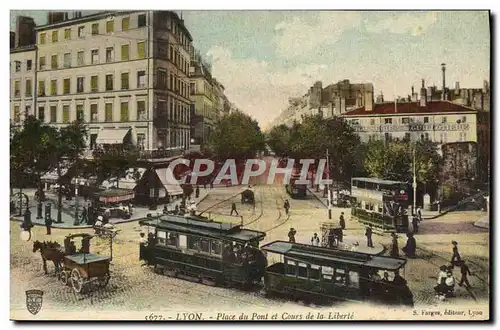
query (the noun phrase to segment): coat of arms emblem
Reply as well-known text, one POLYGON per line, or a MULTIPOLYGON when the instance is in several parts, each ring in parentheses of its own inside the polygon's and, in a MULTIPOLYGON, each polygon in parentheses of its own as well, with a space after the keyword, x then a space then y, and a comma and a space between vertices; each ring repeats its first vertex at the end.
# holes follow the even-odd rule
POLYGON ((43 296, 44 292, 41 290, 27 290, 26 293, 26 305, 28 310, 31 314, 36 315, 40 310, 42 306, 43 302, 43 296))

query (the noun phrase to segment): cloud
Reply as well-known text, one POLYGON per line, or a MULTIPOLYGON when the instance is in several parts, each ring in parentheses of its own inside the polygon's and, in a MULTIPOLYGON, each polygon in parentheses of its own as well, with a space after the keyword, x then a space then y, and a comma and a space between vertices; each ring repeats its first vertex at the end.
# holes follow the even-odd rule
POLYGON ((347 29, 353 28, 361 24, 361 13, 357 12, 319 12, 317 19, 310 23, 298 17, 293 17, 287 20, 279 22, 275 27, 275 34, 274 40, 277 55, 284 58, 292 58, 309 55, 317 53, 319 47, 325 45, 334 45, 337 41, 347 29))
POLYGON ((226 94, 231 102, 235 103, 238 107, 258 120, 263 127, 278 115, 286 106, 289 97, 305 94, 308 89, 328 67, 321 64, 306 64, 290 69, 271 68, 267 62, 250 59, 242 59, 234 58, 228 49, 221 47, 213 47, 207 52, 207 56, 211 57, 213 75, 224 85, 226 94))
POLYGON ((438 12, 433 12, 421 13, 417 12, 407 13, 396 13, 387 13, 388 17, 379 21, 372 25, 367 23, 366 27, 369 32, 376 33, 382 33, 387 32, 395 34, 410 34, 413 36, 419 36, 424 34, 431 26, 437 22, 438 16, 438 12))

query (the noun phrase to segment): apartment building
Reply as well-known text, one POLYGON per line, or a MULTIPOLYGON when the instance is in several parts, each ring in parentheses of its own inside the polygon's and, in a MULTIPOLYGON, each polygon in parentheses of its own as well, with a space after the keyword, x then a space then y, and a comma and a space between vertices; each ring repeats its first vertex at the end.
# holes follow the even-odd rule
POLYGON ((144 150, 184 150, 189 148, 190 132, 189 66, 192 37, 176 13, 168 11, 110 11, 88 16, 77 15, 72 20, 65 17, 60 21, 49 20, 50 24, 36 27, 36 37, 38 50, 37 61, 37 118, 53 125, 65 125, 77 119, 85 120, 89 129, 89 147, 93 148, 99 144, 132 144, 144 150))

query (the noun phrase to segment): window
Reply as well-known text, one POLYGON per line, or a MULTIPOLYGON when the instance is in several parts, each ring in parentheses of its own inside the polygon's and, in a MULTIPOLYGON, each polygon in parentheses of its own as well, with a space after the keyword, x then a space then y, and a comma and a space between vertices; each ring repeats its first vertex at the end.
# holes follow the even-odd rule
POLYGON ((91 134, 90 137, 90 145, 89 147, 91 150, 95 148, 96 144, 96 142, 98 134, 91 134))
POLYGON ((76 119, 80 121, 83 121, 84 119, 84 106, 82 104, 78 104, 76 108, 76 115, 77 115, 76 119))
POLYGON ((46 42, 46 33, 40 33, 39 44, 45 44, 46 42))
POLYGON ((190 83, 190 93, 191 95, 195 94, 196 90, 196 84, 194 83, 190 83))
POLYGON ((42 122, 46 121, 45 120, 45 108, 42 106, 41 105, 38 109, 38 119, 42 122))
POLYGON ((178 244, 178 236, 180 236, 176 233, 169 232, 167 236, 168 236, 167 241, 167 245, 171 247, 175 247, 176 248, 178 244))
POLYGON ((146 26, 146 15, 144 14, 140 14, 138 17, 138 26, 139 28, 142 27, 146 26))
POLYGON ((174 57, 173 46, 170 46, 169 49, 169 59, 172 63, 174 59, 174 57))
POLYGON ((358 288, 359 288, 359 272, 349 271, 349 287, 358 288))
POLYGON ((122 45, 121 48, 121 59, 122 61, 129 60, 129 45, 122 45))
POLYGON ((310 280, 312 280, 319 281, 321 278, 321 267, 317 265, 313 265, 311 264, 309 269, 308 272, 308 276, 310 280))
POLYGON ((137 43, 137 50, 138 58, 144 58, 145 56, 145 42, 143 41, 137 43))
POLYGON ((410 141, 410 133, 405 133, 405 137, 404 140, 406 141, 410 141))
POLYGON ((388 142, 392 140, 392 134, 390 133, 385 133, 385 141, 388 142))
POLYGON ((424 117, 424 123, 429 123, 429 117, 424 117))
POLYGON ((129 120, 129 112, 128 105, 129 107, 128 101, 126 102, 121 102, 120 115, 120 121, 123 122, 128 122, 129 120))
POLYGON ((158 69, 157 87, 160 89, 166 89, 167 77, 167 72, 163 69, 158 69))
POLYGON ((443 123, 447 123, 447 118, 448 117, 444 116, 443 115, 441 123, 442 122, 443 123))
POLYGON ((462 116, 460 120, 460 123, 466 123, 467 116, 466 118, 466 116, 462 116))
POLYGON ((42 80, 38 82, 38 96, 45 96, 45 81, 42 80))
POLYGON ((138 133, 137 136, 137 146, 139 150, 144 150, 145 148, 145 134, 141 133, 138 133))
POLYGON ((163 231, 158 230, 157 233, 157 244, 160 245, 166 245, 167 239, 167 233, 163 231))
POLYGON ((370 119, 370 125, 375 125, 375 119, 370 119))
POLYGON ((52 34, 52 42, 54 43, 58 42, 58 31, 53 31, 52 34))
POLYGON ((98 83, 98 76, 91 76, 91 81, 90 79, 91 85, 91 92, 97 92, 99 88, 98 83))
POLYGON ((197 251, 199 250, 199 245, 200 241, 198 237, 188 236, 187 239, 187 245, 188 249, 194 250, 197 251))
POLYGON ((346 271, 343 269, 335 269, 334 274, 334 283, 337 283, 342 285, 346 285, 347 280, 346 271))
POLYGON ((384 121, 385 124, 392 124, 392 118, 385 118, 384 121))
POLYGON ((92 35, 98 35, 99 33, 99 24, 97 23, 93 23, 91 27, 92 35))
POLYGON ((30 97, 32 96, 32 87, 31 80, 29 79, 26 80, 25 91, 25 96, 30 97))
POLYGON ((20 107, 18 106, 14 106, 14 122, 18 123, 19 121, 20 123, 20 107))
POLYGON ((65 53, 63 58, 64 60, 64 67, 67 68, 71 67, 71 53, 65 53))
POLYGON ((146 86, 146 78, 145 71, 138 71, 137 74, 137 88, 145 88, 146 86))
POLYGON ((114 58, 114 51, 113 47, 107 47, 106 50, 106 61, 107 63, 112 62, 113 62, 114 58))
POLYGON ((222 244, 220 241, 216 240, 211 240, 211 248, 210 253, 214 255, 222 255, 222 244))
POLYGON ((99 51, 97 50, 92 50, 91 53, 91 63, 94 64, 98 64, 99 62, 99 51))
POLYGON ((205 253, 209 254, 210 252, 210 241, 209 239, 201 238, 200 241, 199 247, 199 251, 205 253))
POLYGON ((44 70, 45 68, 46 62, 46 58, 44 57, 40 57, 39 62, 40 66, 40 70, 44 70))
POLYGON ((447 133, 444 132, 440 134, 440 142, 443 143, 447 143, 447 133))
POLYGON ((173 90, 174 88, 174 80, 173 80, 174 78, 172 72, 169 76, 169 84, 168 88, 169 90, 173 90))
POLYGON ((122 20, 122 31, 128 31, 129 29, 130 17, 124 17, 122 20))
POLYGON ((51 80, 51 95, 57 95, 57 80, 51 80))
POLYGON ((86 27, 82 26, 79 26, 78 29, 78 36, 79 38, 83 38, 84 36, 84 28, 86 27))
POLYGON ((410 122, 409 118, 408 117, 405 117, 401 118, 402 125, 403 124, 409 124, 410 122))
POLYGON ((106 22, 106 33, 113 33, 114 31, 114 21, 112 20, 106 22))
POLYGON ((425 140, 428 140, 426 141, 430 140, 430 134, 429 133, 425 133, 425 140))
POLYGON ((113 75, 111 74, 107 74, 106 77, 106 91, 110 91, 113 90, 113 75))
POLYGON ((32 60, 27 60, 27 71, 31 71, 32 67, 32 60))
POLYGON ((15 72, 20 72, 21 70, 21 62, 19 61, 15 61, 15 72))
POLYGON ((84 91, 84 77, 77 77, 77 93, 83 93, 84 91))
POLYGON ((64 32, 64 36, 65 40, 67 40, 71 39, 71 29, 69 28, 67 29, 65 29, 64 32))
POLYGON ((71 79, 67 78, 63 80, 63 94, 70 94, 70 80, 71 79))
MULTIPOLYGON (((98 122, 98 105, 96 104, 91 104, 90 108, 91 112, 91 122, 98 122)), ((106 108, 107 106, 109 104, 106 104, 106 108)))
POLYGON ((58 56, 56 55, 52 55, 51 60, 51 68, 53 69, 57 69, 58 67, 58 56))
POLYGON ((158 103, 158 109, 157 114, 159 118, 163 117, 167 117, 167 103, 165 101, 161 100, 159 100, 158 103))
POLYGON ((121 73, 121 88, 122 90, 126 90, 129 89, 129 73, 121 73))
POLYGON ((295 277, 296 275, 296 264, 298 264, 294 261, 289 260, 285 259, 285 275, 295 277))
POLYGON ((79 51, 77 54, 77 64, 78 66, 82 66, 85 65, 84 56, 84 51, 79 51))
POLYGON ((57 106, 52 106, 54 105, 50 106, 50 122, 57 122, 57 106))
POLYGON ((140 120, 147 120, 146 111, 145 101, 137 101, 137 119, 140 120))

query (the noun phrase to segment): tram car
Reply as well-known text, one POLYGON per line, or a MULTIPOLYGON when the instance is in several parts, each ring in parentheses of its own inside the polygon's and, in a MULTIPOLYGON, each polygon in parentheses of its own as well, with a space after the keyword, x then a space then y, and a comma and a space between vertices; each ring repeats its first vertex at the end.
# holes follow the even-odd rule
POLYGON ((178 277, 193 281, 215 286, 231 286, 235 285, 247 288, 261 282, 267 262, 264 254, 258 249, 259 243, 267 235, 262 232, 246 229, 239 225, 212 221, 207 218, 199 216, 187 216, 165 215, 158 218, 140 221, 141 225, 155 230, 149 234, 148 244, 140 246, 140 258, 154 268, 155 272, 174 277, 178 277))
POLYGON ((301 199, 306 197, 307 195, 307 185, 303 184, 296 184, 296 180, 300 180, 300 174, 292 174, 290 178, 290 183, 285 185, 285 188, 290 197, 294 199, 301 199))
POLYGON ((331 249, 281 241, 275 241, 261 247, 261 250, 268 254, 277 254, 279 258, 278 262, 272 264, 266 268, 264 278, 264 290, 267 295, 278 295, 306 302, 329 303, 336 301, 371 301, 391 305, 413 306, 413 296, 407 285, 406 281, 400 274, 406 263, 406 259, 378 256, 357 252, 331 249), (381 272, 393 273, 392 280, 389 276, 384 280, 375 280, 375 274, 381 272))
POLYGON ((247 189, 245 189, 241 194, 241 203, 244 204, 249 204, 254 205, 255 203, 255 195, 253 190, 249 188, 247 189))

